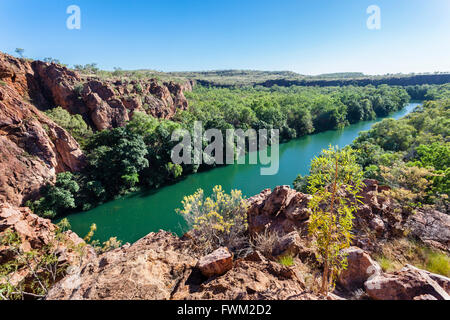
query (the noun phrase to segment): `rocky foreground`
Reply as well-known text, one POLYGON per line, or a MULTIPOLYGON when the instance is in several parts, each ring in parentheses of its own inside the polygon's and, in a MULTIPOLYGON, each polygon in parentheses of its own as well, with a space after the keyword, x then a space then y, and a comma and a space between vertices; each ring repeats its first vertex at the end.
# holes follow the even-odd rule
MULTIPOLYGON (((362 193, 364 203, 360 207, 356 218, 354 246, 348 249, 348 268, 339 277, 335 291, 327 297, 321 296, 314 288, 315 270, 311 267, 315 260, 307 232, 309 213, 306 206, 310 196, 295 191, 286 186, 264 191, 250 200, 249 219, 249 232, 254 235, 261 234, 262 230, 277 230, 281 237, 273 245, 269 254, 257 248, 250 249, 239 257, 235 257, 224 247, 206 256, 196 254, 195 245, 189 235, 179 238, 167 232, 151 233, 132 245, 127 244, 117 249, 97 255, 91 249, 81 263, 77 263, 68 269, 68 274, 51 288, 45 299, 283 299, 334 299, 355 298, 355 293, 366 299, 381 299, 450 300, 450 279, 406 264, 403 268, 394 272, 384 272, 373 257, 383 246, 390 243, 403 231, 407 230, 418 239, 448 253, 450 248, 450 216, 436 211, 420 211, 412 215, 402 215, 380 191, 381 187, 374 180, 366 180, 366 187, 362 193), (287 253, 294 257, 294 266, 281 265, 276 258, 287 253)), ((46 233, 42 231, 51 229, 51 223, 47 220, 36 217, 25 209, 3 207, 0 216, 0 232, 12 227, 29 243, 45 243, 46 233)))

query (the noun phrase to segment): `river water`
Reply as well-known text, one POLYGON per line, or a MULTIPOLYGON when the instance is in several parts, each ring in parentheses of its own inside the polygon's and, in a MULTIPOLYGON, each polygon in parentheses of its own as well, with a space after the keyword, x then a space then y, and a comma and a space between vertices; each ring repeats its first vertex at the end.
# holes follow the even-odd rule
MULTIPOLYGON (((72 214, 67 217, 74 231, 82 237, 87 234, 92 223, 97 223, 97 230, 94 239, 104 241, 113 236, 124 242, 133 242, 153 231, 166 230, 181 234, 185 228, 182 217, 175 213, 175 209, 181 207, 181 201, 185 195, 193 194, 197 189, 202 188, 207 195, 215 185, 221 185, 227 193, 232 189, 240 189, 246 197, 252 196, 267 188, 272 188, 279 185, 291 185, 298 174, 304 175, 308 173, 310 160, 331 144, 342 147, 351 143, 358 135, 362 131, 368 130, 373 124, 382 120, 382 117, 375 120, 362 122, 351 125, 340 130, 328 131, 302 137, 280 145, 279 172, 272 176, 260 176, 260 165, 230 165, 191 175, 178 183, 155 190, 138 192, 104 204, 89 211, 72 214)), ((404 109, 388 116, 396 119, 400 118, 411 112, 420 102, 411 102, 404 109)))

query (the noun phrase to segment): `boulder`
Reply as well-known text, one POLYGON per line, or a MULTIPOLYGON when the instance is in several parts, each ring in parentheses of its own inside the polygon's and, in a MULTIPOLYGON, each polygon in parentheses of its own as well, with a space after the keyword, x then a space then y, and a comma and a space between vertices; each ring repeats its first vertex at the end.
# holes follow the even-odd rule
POLYGON ((339 285, 347 290, 352 291, 359 288, 363 287, 365 282, 371 277, 378 276, 382 274, 382 270, 378 263, 372 260, 369 254, 363 250, 357 247, 351 247, 343 250, 343 252, 347 254, 347 259, 348 265, 346 269, 341 272, 339 276, 337 281, 339 285))
POLYGON ((299 234, 295 231, 293 231, 281 237, 278 242, 275 246, 272 251, 272 256, 287 255, 295 256, 298 254, 302 247, 301 239, 299 234))
POLYGON ((424 271, 410 266, 407 266, 396 273, 379 275, 372 278, 365 282, 364 286, 367 293, 372 299, 379 300, 411 300, 417 297, 431 296, 438 300, 450 300, 450 297, 444 289, 425 272, 424 271))
POLYGON ((409 230, 411 235, 420 239, 424 242, 443 250, 450 251, 450 215, 434 210, 429 210, 425 209, 423 210, 417 210, 416 213, 409 216, 405 224, 405 229, 409 230))
POLYGON ((204 276, 209 278, 215 276, 219 276, 224 274, 228 271, 232 269, 233 265, 233 256, 226 247, 222 247, 205 256, 200 259, 197 264, 197 267, 201 272, 204 276))
POLYGON ((289 233, 296 230, 306 231, 307 221, 311 212, 307 205, 311 196, 296 191, 287 186, 279 186, 273 190, 267 189, 249 199, 249 207, 248 214, 249 230, 251 234, 262 232, 266 230, 283 234, 289 233))

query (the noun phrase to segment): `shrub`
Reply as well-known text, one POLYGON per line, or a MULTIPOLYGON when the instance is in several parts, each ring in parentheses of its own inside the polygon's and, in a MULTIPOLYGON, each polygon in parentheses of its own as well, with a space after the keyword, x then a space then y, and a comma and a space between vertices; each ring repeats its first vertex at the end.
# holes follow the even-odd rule
POLYGON ((268 257, 272 257, 273 248, 279 243, 279 241, 280 237, 278 233, 271 231, 270 231, 266 229, 264 232, 256 233, 256 234, 252 236, 252 238, 250 242, 252 248, 262 253, 264 256, 268 257))
POLYGON ((289 267, 294 265, 294 261, 292 256, 290 255, 282 255, 278 260, 279 263, 284 266, 289 267))
POLYGON ((0 246, 5 246, 12 257, 0 265, 0 300, 7 300, 40 299, 46 295, 51 285, 58 279, 65 274, 67 265, 59 262, 58 258, 55 253, 57 246, 55 241, 45 246, 39 251, 36 250, 24 251, 20 237, 17 233, 7 229, 0 238, 0 246), (25 278, 18 281, 15 276, 25 270, 29 272, 25 278))
POLYGON ((362 180, 362 171, 356 162, 355 152, 351 149, 346 149, 339 151, 331 146, 328 150, 324 150, 320 156, 313 159, 311 164, 310 175, 308 179, 308 188, 313 197, 308 205, 312 211, 309 224, 309 234, 314 237, 314 243, 318 251, 317 259, 324 265, 322 281, 322 293, 327 293, 331 284, 333 284, 340 271, 346 268, 347 264, 346 256, 342 255, 342 249, 349 247, 352 239, 353 215, 357 207, 357 193, 361 190, 362 180))
POLYGON ((428 250, 426 258, 425 267, 425 269, 433 273, 444 275, 444 276, 449 277, 450 275, 450 258, 446 255, 442 253, 434 251, 428 250))
POLYGON ((192 195, 186 196, 182 202, 184 208, 176 211, 183 216, 188 225, 192 230, 194 237, 198 244, 201 251, 208 253, 222 246, 226 246, 231 250, 235 252, 247 245, 248 238, 246 234, 248 229, 247 218, 247 202, 242 196, 242 192, 237 190, 232 190, 231 194, 227 194, 223 191, 221 186, 214 186, 212 196, 205 198, 204 191, 200 189, 192 195))

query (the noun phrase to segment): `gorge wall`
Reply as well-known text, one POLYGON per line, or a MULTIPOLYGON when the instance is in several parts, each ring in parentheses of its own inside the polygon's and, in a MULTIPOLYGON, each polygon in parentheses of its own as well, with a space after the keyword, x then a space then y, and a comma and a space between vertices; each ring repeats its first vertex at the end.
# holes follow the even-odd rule
POLYGON ((145 112, 159 118, 170 119, 178 109, 186 109, 188 104, 183 92, 192 89, 192 83, 179 84, 172 82, 161 84, 155 79, 141 80, 122 80, 116 79, 100 80, 92 76, 85 77, 59 64, 19 59, 0 52, 0 147, 2 151, 0 161, 0 202, 8 202, 14 205, 23 205, 27 200, 35 198, 38 194, 40 187, 48 181, 53 181, 57 173, 65 171, 80 171, 85 164, 85 157, 79 145, 68 132, 49 119, 42 111, 60 106, 73 114, 80 114, 95 131, 123 126, 136 111, 145 112))

